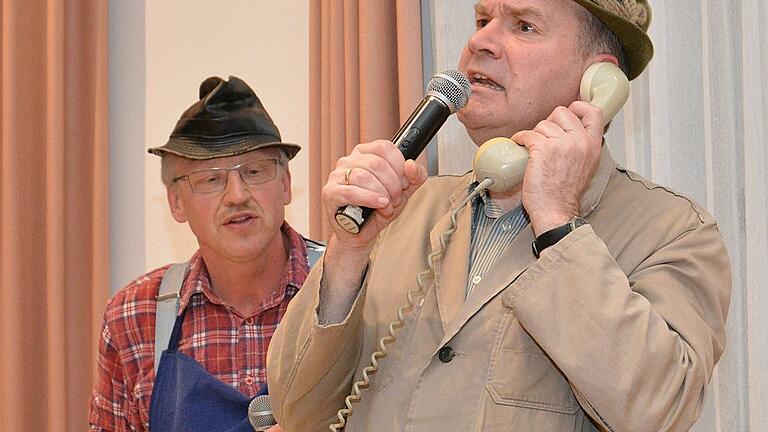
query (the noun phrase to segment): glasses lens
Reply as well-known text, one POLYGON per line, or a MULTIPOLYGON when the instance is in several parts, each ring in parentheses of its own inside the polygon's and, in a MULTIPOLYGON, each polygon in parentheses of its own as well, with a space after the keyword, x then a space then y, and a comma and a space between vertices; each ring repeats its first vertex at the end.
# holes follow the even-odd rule
POLYGON ((275 177, 277 161, 274 159, 264 159, 262 160, 257 160, 249 162, 240 167, 239 171, 243 180, 246 184, 253 185, 264 183, 270 181, 275 177))
POLYGON ((277 173, 277 159, 262 159, 248 162, 229 168, 214 168, 195 171, 185 175, 193 191, 198 193, 219 192, 226 189, 229 172, 236 169, 245 183, 249 185, 255 185, 267 182, 273 179, 277 173))
POLYGON ((207 170, 201 170, 188 174, 187 178, 193 190, 193 191, 202 193, 211 192, 216 192, 225 189, 227 178, 227 171, 222 169, 209 169, 207 170))

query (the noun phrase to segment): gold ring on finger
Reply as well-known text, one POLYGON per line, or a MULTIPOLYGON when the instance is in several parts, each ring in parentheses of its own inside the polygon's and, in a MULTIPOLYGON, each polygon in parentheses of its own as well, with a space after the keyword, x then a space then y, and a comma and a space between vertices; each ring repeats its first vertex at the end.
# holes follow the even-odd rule
POLYGON ((344 178, 344 182, 346 185, 350 185, 350 174, 353 168, 347 168, 345 172, 344 178))

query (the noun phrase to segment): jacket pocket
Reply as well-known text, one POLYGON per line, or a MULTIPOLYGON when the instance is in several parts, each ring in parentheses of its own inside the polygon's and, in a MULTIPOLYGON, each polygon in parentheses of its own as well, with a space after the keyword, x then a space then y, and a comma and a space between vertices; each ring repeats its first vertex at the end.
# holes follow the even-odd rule
POLYGON ((579 409, 579 405, 566 379, 549 358, 538 347, 512 316, 509 310, 502 324, 504 328, 500 329, 499 337, 493 351, 489 369, 489 381, 488 390, 494 401, 498 404, 541 410, 564 414, 575 414, 579 409))

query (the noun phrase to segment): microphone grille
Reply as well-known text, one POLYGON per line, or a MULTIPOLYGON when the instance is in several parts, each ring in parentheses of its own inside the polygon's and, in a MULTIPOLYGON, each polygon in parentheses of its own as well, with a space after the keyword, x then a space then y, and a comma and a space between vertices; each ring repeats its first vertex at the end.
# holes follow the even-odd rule
POLYGON ((445 70, 445 71, 435 74, 430 80, 427 86, 427 94, 432 94, 439 97, 448 104, 452 114, 465 106, 469 98, 471 91, 470 84, 466 76, 460 72, 455 70, 445 70))
POLYGON ((270 399, 268 395, 260 395, 251 400, 248 409, 248 415, 249 421, 255 431, 263 431, 276 424, 275 420, 272 413, 270 399))

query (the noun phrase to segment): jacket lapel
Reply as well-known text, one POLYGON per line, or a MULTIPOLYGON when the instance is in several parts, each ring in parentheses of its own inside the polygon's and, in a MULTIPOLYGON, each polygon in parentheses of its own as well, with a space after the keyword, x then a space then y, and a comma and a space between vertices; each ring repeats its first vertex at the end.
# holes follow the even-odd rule
MULTIPOLYGON (((456 317, 464 302, 464 296, 467 280, 469 251, 471 240, 470 232, 471 228, 471 209, 468 205, 458 212, 456 231, 448 238, 443 250, 443 256, 437 260, 435 267, 437 274, 435 281, 435 287, 440 317, 444 331, 448 328, 448 324, 456 317)), ((430 242, 432 251, 440 250, 440 237, 451 228, 451 212, 458 207, 467 195, 468 186, 473 177, 467 174, 466 180, 461 182, 458 188, 453 192, 449 198, 451 205, 449 211, 444 214, 430 232, 430 242)))

